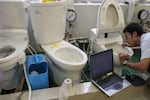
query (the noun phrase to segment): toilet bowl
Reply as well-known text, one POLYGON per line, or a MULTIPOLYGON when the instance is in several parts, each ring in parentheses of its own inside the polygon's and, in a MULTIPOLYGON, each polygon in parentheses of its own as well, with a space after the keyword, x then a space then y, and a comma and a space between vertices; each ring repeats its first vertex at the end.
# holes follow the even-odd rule
POLYGON ((85 65, 87 61, 87 55, 82 51, 76 47, 67 42, 63 40, 59 42, 58 42, 48 45, 41 45, 41 46, 45 52, 47 57, 52 61, 50 67, 52 70, 54 75, 55 74, 53 78, 55 82, 59 85, 61 85, 61 83, 65 80, 63 79, 70 78, 72 79, 74 84, 80 82, 80 77, 81 71, 85 65))
POLYGON ((0 87, 5 90, 15 89, 21 81, 23 74, 23 69, 22 64, 24 64, 26 57, 24 52, 28 44, 27 29, 26 31, 25 24, 25 15, 24 10, 23 1, 18 0, 14 1, 6 0, 0 0, 0 14, 1 12, 0 19, 0 59, 0 87), (7 9, 4 8, 8 7, 7 8, 7 9))
POLYGON ((118 56, 119 53, 124 53, 129 55, 129 57, 132 57, 133 53, 134 54, 133 50, 129 47, 122 47, 122 45, 123 41, 121 36, 117 36, 108 38, 104 39, 106 38, 96 38, 92 39, 93 37, 91 36, 92 38, 91 38, 93 51, 95 52, 99 52, 104 51, 108 49, 113 49, 113 58, 115 66, 120 66, 121 64, 121 63, 118 56))
POLYGON ((16 88, 19 83, 20 82, 23 75, 23 67, 21 70, 20 64, 21 66, 25 61, 26 57, 24 52, 27 46, 28 42, 27 36, 27 32, 26 30, 12 29, 6 29, 4 30, 0 30, 0 77, 0 81, 2 88, 8 90, 16 88), (16 71, 19 70, 19 72, 16 71), (20 68, 18 68, 19 66, 20 68))
MULTIPOLYGON (((0 45, 0 71, 7 70, 11 69, 12 67, 11 65, 18 62, 18 60, 24 56, 25 55, 21 53, 24 52, 27 46, 28 42, 27 32, 26 30, 14 29, 4 29, 6 30, 2 29, 4 30, 0 30, 0 42, 1 40, 0 45)), ((20 63, 22 63, 21 61, 20 63)))
POLYGON ((133 50, 129 47, 122 47, 122 44, 121 46, 122 43, 115 43, 113 44, 99 45, 95 51, 98 52, 103 51, 109 49, 113 49, 113 57, 115 66, 120 66, 121 64, 121 63, 118 56, 119 53, 124 53, 129 55, 129 57, 132 57, 133 53, 133 50))
POLYGON ((124 53, 130 55, 128 56, 132 56, 133 54, 133 50, 131 48, 127 47, 124 48, 121 46, 123 42, 122 33, 122 31, 124 27, 124 18, 123 14, 122 9, 119 4, 116 0, 103 0, 102 5, 99 7, 97 19, 97 27, 92 29, 91 28, 90 38, 92 42, 92 47, 90 48, 93 48, 94 52, 98 52, 103 51, 109 49, 113 49, 113 53, 114 61, 115 66, 120 66, 121 63, 120 62, 118 55, 120 53, 124 53))
POLYGON ((5 29, 1 30, 0 31, 0 79, 1 87, 6 90, 8 90, 16 88, 20 82, 22 78, 23 74, 23 68, 21 66, 25 61, 26 57, 24 52, 27 46, 28 42, 27 36, 27 32, 26 30, 14 29, 5 29))
POLYGON ((65 1, 63 0, 59 0, 61 1, 43 3, 39 2, 30 2, 30 10, 32 26, 34 31, 34 33, 33 33, 37 44, 39 44, 44 51, 46 55, 48 61, 50 65, 50 71, 52 75, 51 76, 55 82, 56 84, 61 85, 66 77, 72 79, 73 83, 79 83, 80 81, 80 75, 81 71, 85 65, 87 61, 87 57, 85 53, 78 48, 67 42, 62 39, 64 39, 66 22, 66 18, 65 1), (58 13, 53 13, 56 12, 58 13), (41 19, 42 17, 42 21, 41 19))

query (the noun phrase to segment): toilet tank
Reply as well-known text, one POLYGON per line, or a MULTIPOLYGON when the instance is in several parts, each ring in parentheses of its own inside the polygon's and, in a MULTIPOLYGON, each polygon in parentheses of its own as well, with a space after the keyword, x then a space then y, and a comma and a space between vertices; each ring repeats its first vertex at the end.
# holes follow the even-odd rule
POLYGON ((26 29, 26 24, 25 20, 26 22, 25 17, 26 19, 25 15, 24 2, 23 0, 22 0, 0 0, 0 29, 26 29))
POLYGON ((32 27, 33 28, 33 32, 35 39, 38 44, 48 44, 63 40, 65 34, 66 20, 66 16, 65 1, 59 0, 60 1, 50 2, 42 3, 44 2, 36 2, 34 1, 30 2, 29 11, 30 11, 32 27))

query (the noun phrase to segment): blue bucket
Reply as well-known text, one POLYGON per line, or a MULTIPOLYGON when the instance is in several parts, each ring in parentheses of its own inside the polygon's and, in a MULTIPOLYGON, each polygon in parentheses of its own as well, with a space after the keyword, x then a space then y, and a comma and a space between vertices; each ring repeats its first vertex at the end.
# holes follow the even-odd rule
POLYGON ((27 56, 26 64, 27 68, 27 74, 29 82, 31 86, 32 90, 47 88, 49 87, 48 71, 48 64, 46 60, 45 59, 44 55, 42 54, 34 54, 36 55, 27 56))

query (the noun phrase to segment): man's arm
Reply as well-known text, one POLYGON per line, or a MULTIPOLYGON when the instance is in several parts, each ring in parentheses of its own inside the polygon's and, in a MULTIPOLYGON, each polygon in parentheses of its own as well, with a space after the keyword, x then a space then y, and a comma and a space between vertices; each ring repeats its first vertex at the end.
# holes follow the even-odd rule
POLYGON ((142 48, 139 46, 135 46, 137 47, 129 47, 132 48, 134 50, 140 50, 142 48))
POLYGON ((130 67, 131 68, 136 69, 142 71, 146 71, 148 69, 150 62, 150 58, 146 58, 136 63, 128 62, 127 61, 126 66, 130 67))

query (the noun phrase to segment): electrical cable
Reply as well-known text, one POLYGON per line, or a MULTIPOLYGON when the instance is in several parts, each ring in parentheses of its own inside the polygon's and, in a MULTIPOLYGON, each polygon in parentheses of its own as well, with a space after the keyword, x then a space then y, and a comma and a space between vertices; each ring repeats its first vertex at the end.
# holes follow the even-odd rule
POLYGON ((28 46, 27 49, 30 53, 32 56, 33 54, 33 53, 28 46))
POLYGON ((30 48, 34 51, 34 54, 37 54, 37 52, 30 44, 29 47, 30 48))
POLYGON ((86 52, 85 45, 85 43, 83 43, 83 51, 86 52))
POLYGON ((91 42, 90 40, 87 48, 87 53, 86 51, 87 55, 90 55, 93 51, 91 44, 91 42))
POLYGON ((24 71, 25 77, 27 84, 29 93, 28 96, 28 100, 31 100, 32 92, 32 90, 27 76, 27 73, 25 64, 23 64, 24 71))
POLYGON ((83 71, 81 72, 84 77, 84 79, 85 77, 87 81, 91 81, 90 80, 84 72, 83 71))
POLYGON ((27 49, 32 56, 33 54, 37 54, 36 50, 30 45, 27 47, 27 49), (33 52, 31 50, 33 50, 33 52), (35 52, 33 53, 33 52, 35 52))

